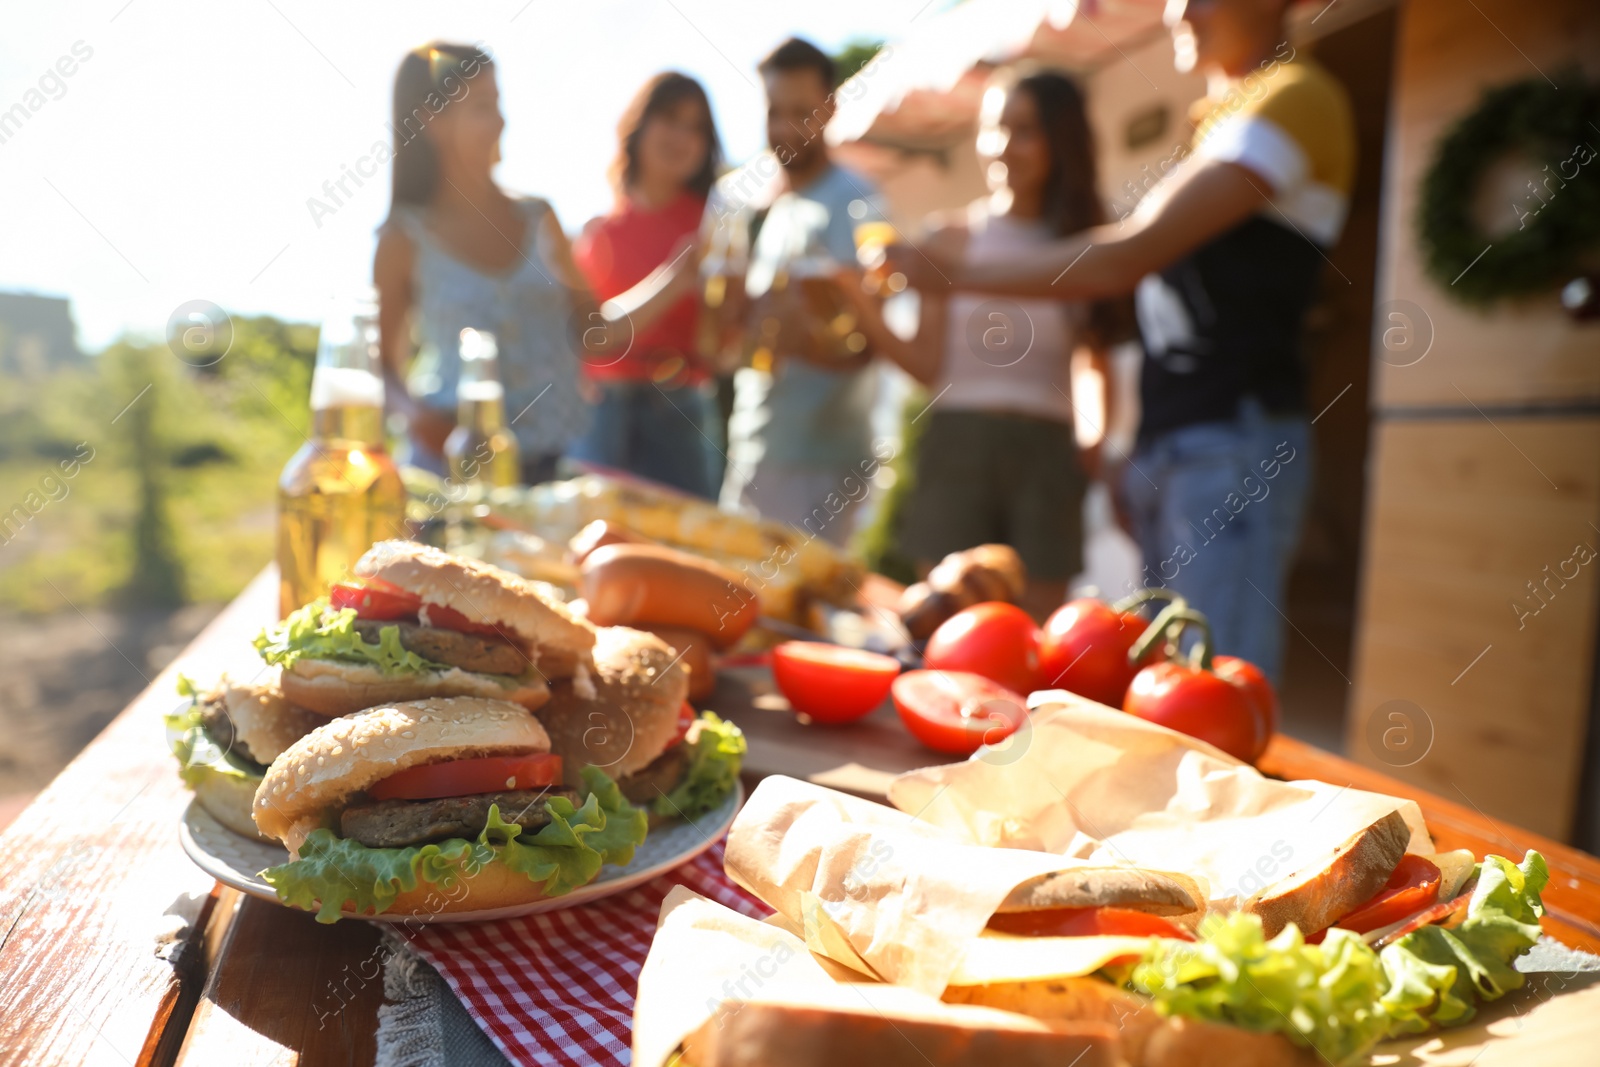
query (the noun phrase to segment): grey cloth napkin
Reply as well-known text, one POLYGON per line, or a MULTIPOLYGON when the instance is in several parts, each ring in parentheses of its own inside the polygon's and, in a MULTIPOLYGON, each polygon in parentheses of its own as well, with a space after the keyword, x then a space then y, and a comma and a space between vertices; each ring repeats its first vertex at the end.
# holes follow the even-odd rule
POLYGON ((388 950, 383 975, 386 1003, 379 1008, 375 1067, 485 1067, 510 1067, 509 1062, 471 1017, 441 977, 405 943, 389 932, 384 939, 388 950))

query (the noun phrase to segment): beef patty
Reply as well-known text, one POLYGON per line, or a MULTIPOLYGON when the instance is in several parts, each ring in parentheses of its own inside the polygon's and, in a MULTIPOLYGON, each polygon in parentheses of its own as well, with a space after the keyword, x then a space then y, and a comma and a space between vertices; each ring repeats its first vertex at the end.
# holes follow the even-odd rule
POLYGON ((617 783, 624 796, 631 804, 642 806, 652 804, 657 797, 670 792, 679 784, 687 770, 689 757, 686 743, 680 743, 669 748, 648 765, 632 775, 620 779, 617 783))
POLYGON ((565 796, 575 805, 582 803, 579 793, 572 789, 552 787, 545 789, 514 790, 468 796, 423 800, 386 800, 355 804, 345 810, 340 817, 340 836, 373 848, 400 848, 453 838, 473 839, 485 828, 490 805, 498 805, 500 818, 528 830, 536 830, 551 822, 544 802, 556 796, 565 796))
POLYGON ((428 660, 475 672, 516 676, 522 675, 529 666, 529 658, 521 650, 504 640, 479 636, 407 622, 356 619, 353 629, 368 643, 378 644, 382 629, 393 627, 397 629, 400 643, 404 648, 428 660))
POLYGON ((244 742, 237 738, 233 722, 220 699, 202 702, 200 713, 200 720, 204 729, 221 749, 249 762, 264 766, 250 751, 244 742))

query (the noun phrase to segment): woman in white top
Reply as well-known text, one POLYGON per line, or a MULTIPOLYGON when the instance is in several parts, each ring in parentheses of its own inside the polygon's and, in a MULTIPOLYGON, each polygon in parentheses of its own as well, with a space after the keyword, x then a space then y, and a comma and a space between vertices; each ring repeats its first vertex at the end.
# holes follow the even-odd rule
MULTIPOLYGON (((958 293, 923 291, 919 330, 909 343, 893 336, 868 303, 864 319, 877 347, 928 388, 932 401, 918 449, 915 480, 901 535, 903 546, 923 573, 947 553, 990 541, 1013 545, 1028 568, 1029 587, 1024 606, 1040 618, 1062 602, 1068 580, 1082 568, 1082 503, 1089 477, 1098 473, 1098 444, 1080 453, 1074 435, 1075 412, 1099 435, 1111 404, 1105 352, 1128 317, 1116 306, 958 293), (1076 352, 1102 381, 1091 408, 1073 398, 1071 370, 1076 352)), ((991 196, 970 206, 963 219, 935 228, 927 239, 930 249, 961 247, 970 263, 1004 259, 1102 222, 1094 149, 1082 95, 1070 78, 1040 72, 1014 81, 997 81, 985 95, 977 148, 991 187, 991 196)))

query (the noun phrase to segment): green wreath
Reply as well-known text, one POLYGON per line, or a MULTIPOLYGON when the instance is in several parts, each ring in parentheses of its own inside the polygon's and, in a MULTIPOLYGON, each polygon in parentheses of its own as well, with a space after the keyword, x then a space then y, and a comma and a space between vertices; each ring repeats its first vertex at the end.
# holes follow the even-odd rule
POLYGON ((1418 220, 1427 272, 1449 293, 1468 303, 1486 304, 1505 297, 1545 291, 1569 279, 1580 253, 1600 237, 1600 91, 1572 71, 1561 77, 1559 87, 1539 78, 1487 90, 1477 109, 1460 120, 1441 140, 1433 162, 1422 183, 1418 220), (1554 177, 1543 200, 1528 192, 1528 216, 1520 229, 1496 236, 1483 232, 1473 217, 1473 203, 1486 168, 1510 151, 1519 149, 1550 168, 1540 173, 1554 177), (1559 172, 1570 169, 1586 150, 1590 156, 1569 179, 1559 172))

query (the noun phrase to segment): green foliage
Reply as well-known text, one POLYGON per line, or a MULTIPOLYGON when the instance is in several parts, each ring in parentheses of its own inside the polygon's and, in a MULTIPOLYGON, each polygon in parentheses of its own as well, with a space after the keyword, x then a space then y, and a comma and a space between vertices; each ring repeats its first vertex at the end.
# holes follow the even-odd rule
POLYGON ((233 346, 217 365, 197 370, 178 360, 164 344, 122 339, 82 366, 27 380, 0 374, 0 512, 15 518, 0 536, 0 608, 33 612, 60 611, 69 603, 84 608, 124 597, 140 601, 222 601, 232 597, 273 556, 276 477, 309 428, 308 396, 317 335, 316 327, 257 318, 234 320, 233 346), (43 507, 13 511, 29 499, 43 507), (75 475, 64 478, 62 463, 75 466, 75 475))
POLYGON ((842 83, 854 75, 877 55, 884 45, 883 41, 859 39, 847 43, 833 58, 835 64, 838 81, 842 83))
POLYGON ((909 585, 917 580, 914 563, 901 548, 903 524, 913 488, 918 445, 928 423, 922 420, 912 421, 929 406, 925 390, 918 388, 909 393, 902 411, 900 450, 887 466, 894 472, 894 480, 872 521, 858 536, 858 545, 868 569, 909 585))
POLYGON ((1432 164, 1422 179, 1417 217, 1418 237, 1429 274, 1455 300, 1485 306, 1499 299, 1543 292, 1568 280, 1600 236, 1600 182, 1595 175, 1595 130, 1600 128, 1600 85, 1586 82, 1581 71, 1574 69, 1558 73, 1559 85, 1541 76, 1487 90, 1474 110, 1459 120, 1438 142, 1432 164), (1485 230, 1475 213, 1486 170, 1512 153, 1522 153, 1539 171, 1537 186, 1510 202, 1519 225, 1510 231, 1485 230))

